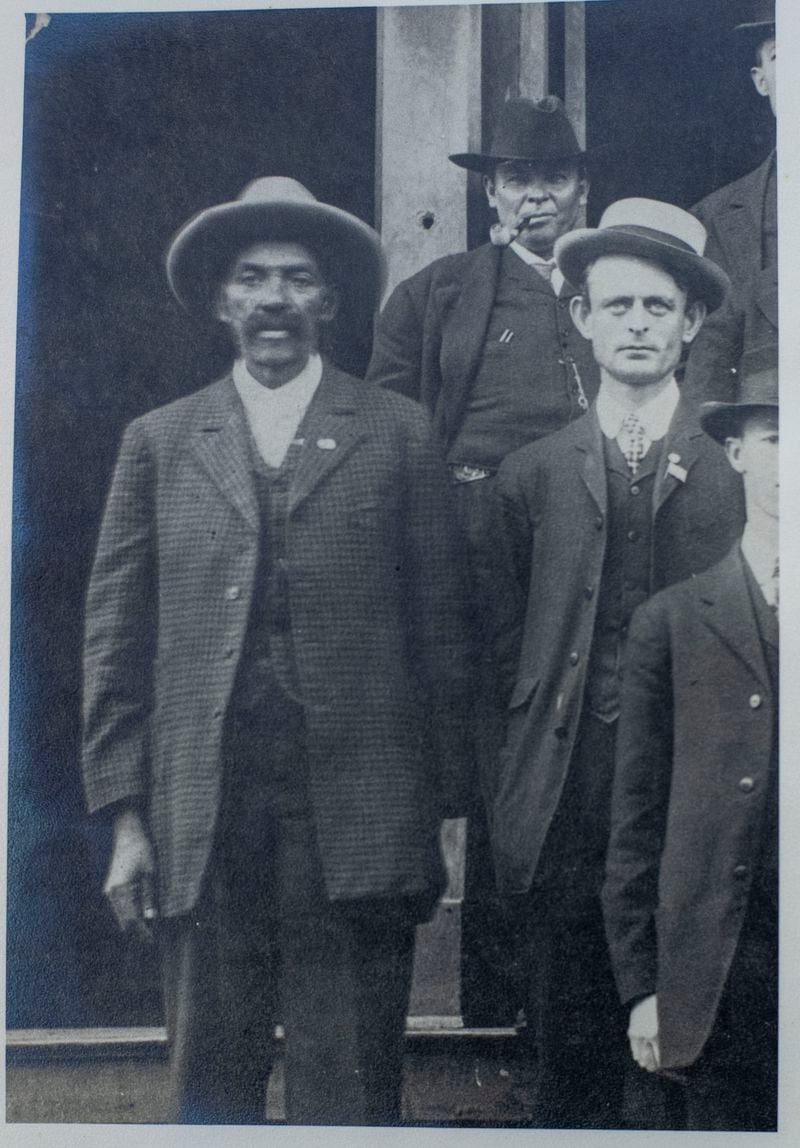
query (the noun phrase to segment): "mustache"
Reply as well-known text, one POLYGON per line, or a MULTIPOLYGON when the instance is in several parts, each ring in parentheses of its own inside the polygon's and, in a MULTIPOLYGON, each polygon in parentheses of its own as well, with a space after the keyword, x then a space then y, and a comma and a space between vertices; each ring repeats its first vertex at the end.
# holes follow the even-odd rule
POLYGON ((290 314, 281 315, 252 315, 246 321, 244 327, 245 333, 249 335, 256 335, 263 331, 285 331, 296 332, 302 325, 298 317, 290 314))

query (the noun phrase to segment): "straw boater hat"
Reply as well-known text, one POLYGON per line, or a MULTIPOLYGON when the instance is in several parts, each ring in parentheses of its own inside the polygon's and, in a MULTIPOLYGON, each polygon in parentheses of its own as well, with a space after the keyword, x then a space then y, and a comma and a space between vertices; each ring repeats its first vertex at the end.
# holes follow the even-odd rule
POLYGON ((450 161, 461 167, 491 175, 498 162, 521 161, 540 163, 575 161, 584 155, 561 100, 554 96, 547 96, 538 101, 522 98, 508 100, 502 108, 489 151, 484 153, 459 153, 449 156, 450 161))
POLYGON ((643 198, 629 198, 612 203, 603 213, 597 228, 576 229, 560 237, 554 246, 554 255, 558 266, 565 278, 575 287, 580 287, 587 265, 604 255, 625 255, 636 256, 661 264, 687 284, 694 295, 705 302, 709 311, 715 310, 723 301, 730 286, 728 276, 715 262, 703 256, 707 231, 693 215, 671 204, 643 198))
POLYGON ((726 438, 739 435, 743 418, 757 408, 779 408, 778 369, 778 347, 774 342, 748 350, 742 357, 739 374, 739 394, 736 402, 706 402, 701 405, 700 421, 706 433, 719 442, 724 443, 726 438))
POLYGON ((211 207, 197 214, 179 230, 171 242, 166 257, 167 276, 174 295, 189 312, 198 315, 214 315, 217 291, 235 256, 244 248, 258 242, 285 241, 302 243, 330 268, 351 321, 368 321, 378 305, 384 281, 384 259, 379 235, 363 221, 339 208, 320 202, 296 180, 286 177, 261 177, 247 185, 236 200, 211 207))

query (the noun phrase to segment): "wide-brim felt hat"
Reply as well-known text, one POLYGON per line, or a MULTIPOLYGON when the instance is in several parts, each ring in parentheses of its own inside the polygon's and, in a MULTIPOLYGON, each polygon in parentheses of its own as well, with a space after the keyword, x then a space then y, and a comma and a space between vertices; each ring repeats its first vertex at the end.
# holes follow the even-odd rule
POLYGON ((318 258, 339 291, 349 322, 368 322, 379 304, 385 279, 385 261, 379 235, 359 218, 337 207, 320 202, 302 184, 288 177, 261 177, 248 184, 237 199, 201 211, 179 229, 169 245, 166 257, 167 276, 174 295, 192 315, 214 315, 218 291, 237 253, 254 243, 276 241, 296 242, 305 246, 318 258))
POLYGON ((448 156, 452 162, 461 167, 490 174, 498 163, 513 161, 540 163, 551 163, 578 160, 586 154, 580 145, 562 102, 557 96, 547 96, 540 100, 517 98, 506 101, 502 108, 489 150, 481 153, 459 153, 448 156))
POLYGON ((576 229, 560 237, 554 246, 554 257, 564 277, 575 287, 581 286, 587 266, 602 256, 623 255, 639 257, 663 266, 683 282, 694 296, 704 301, 710 312, 719 307, 730 289, 730 281, 724 270, 717 264, 703 255, 707 234, 705 228, 693 215, 672 204, 643 198, 629 198, 612 203, 602 215, 597 228, 576 229))
POLYGON ((774 342, 750 349, 743 354, 738 371, 739 385, 738 396, 735 402, 708 402, 701 404, 700 419, 703 429, 713 438, 722 444, 729 437, 738 435, 741 431, 742 419, 754 410, 760 408, 779 408, 778 346, 774 342))
POLYGON ((774 31, 776 21, 775 12, 775 0, 753 0, 747 7, 746 19, 736 24, 733 30, 735 34, 746 36, 752 34, 766 34, 771 27, 774 31))

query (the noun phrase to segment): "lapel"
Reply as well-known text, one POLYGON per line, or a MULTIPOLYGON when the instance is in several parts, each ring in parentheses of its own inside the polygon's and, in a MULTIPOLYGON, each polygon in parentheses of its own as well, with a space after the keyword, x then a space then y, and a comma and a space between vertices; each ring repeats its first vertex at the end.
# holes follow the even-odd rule
POLYGON ((206 402, 191 437, 190 449, 223 494, 238 511, 253 530, 259 530, 259 516, 253 480, 251 437, 244 409, 230 375, 208 391, 206 402))
POLYGON ((654 520, 665 504, 677 490, 691 481, 691 471, 699 456, 704 434, 690 405, 681 398, 678 403, 665 438, 662 457, 655 479, 653 494, 654 520), (671 461, 686 472, 686 479, 682 480, 667 470, 671 461))
POLYGON ((489 244, 472 251, 467 273, 457 299, 443 321, 440 363, 442 381, 443 427, 448 438, 455 432, 468 397, 474 377, 479 365, 495 298, 501 262, 502 250, 489 244))
POLYGON ((293 478, 289 496, 289 514, 294 513, 299 505, 340 465, 364 436, 363 424, 357 416, 370 385, 343 374, 324 360, 323 375, 297 434, 305 440, 293 478))
POLYGON ((715 221, 715 226, 719 240, 731 267, 731 277, 735 282, 741 279, 745 280, 751 276, 753 266, 759 267, 761 262, 761 238, 765 196, 770 169, 773 158, 771 154, 749 177, 745 177, 738 193, 730 199, 724 211, 720 212, 715 221))
POLYGON ((699 577, 696 584, 701 606, 701 615, 706 623, 739 659, 749 667, 769 690, 770 678, 765 662, 756 616, 747 583, 739 540, 720 564, 699 577))
POLYGON ((582 480, 601 513, 605 517, 607 510, 607 485, 603 439, 603 435, 596 412, 594 403, 588 412, 578 419, 568 429, 574 436, 574 446, 582 457, 582 462, 579 471, 582 480))

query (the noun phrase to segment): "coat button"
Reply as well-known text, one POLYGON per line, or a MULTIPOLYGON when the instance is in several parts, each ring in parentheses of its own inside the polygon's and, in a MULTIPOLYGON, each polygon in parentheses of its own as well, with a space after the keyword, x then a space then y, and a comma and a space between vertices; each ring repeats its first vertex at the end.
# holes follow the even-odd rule
POLYGON ((751 793, 755 787, 755 782, 753 778, 747 776, 742 778, 741 778, 738 784, 738 788, 745 793, 751 793))
POLYGON ((734 867, 733 873, 734 877, 738 879, 742 879, 748 875, 748 866, 743 864, 739 864, 734 867))
POLYGON ((760 694, 755 693, 749 697, 749 704, 750 708, 755 709, 759 708, 762 703, 762 699, 760 694))
POLYGON ((640 487, 635 484, 630 487, 630 494, 635 496, 640 494, 640 487))
POLYGON ((633 542, 638 540, 640 536, 639 531, 635 528, 627 531, 627 537, 629 541, 633 542))
POLYGON ((591 599, 593 595, 594 591, 594 586, 590 584, 585 587, 584 591, 584 595, 587 600, 591 599))
POLYGON ((233 585, 226 587, 224 597, 229 601, 235 601, 239 599, 241 595, 241 588, 237 585, 233 585))
POLYGON ((604 521, 602 516, 597 516, 595 520, 595 525, 596 529, 601 530, 603 526, 604 521))
POLYGON ((574 666, 578 664, 579 659, 579 655, 577 651, 572 651, 569 656, 570 663, 574 666))

